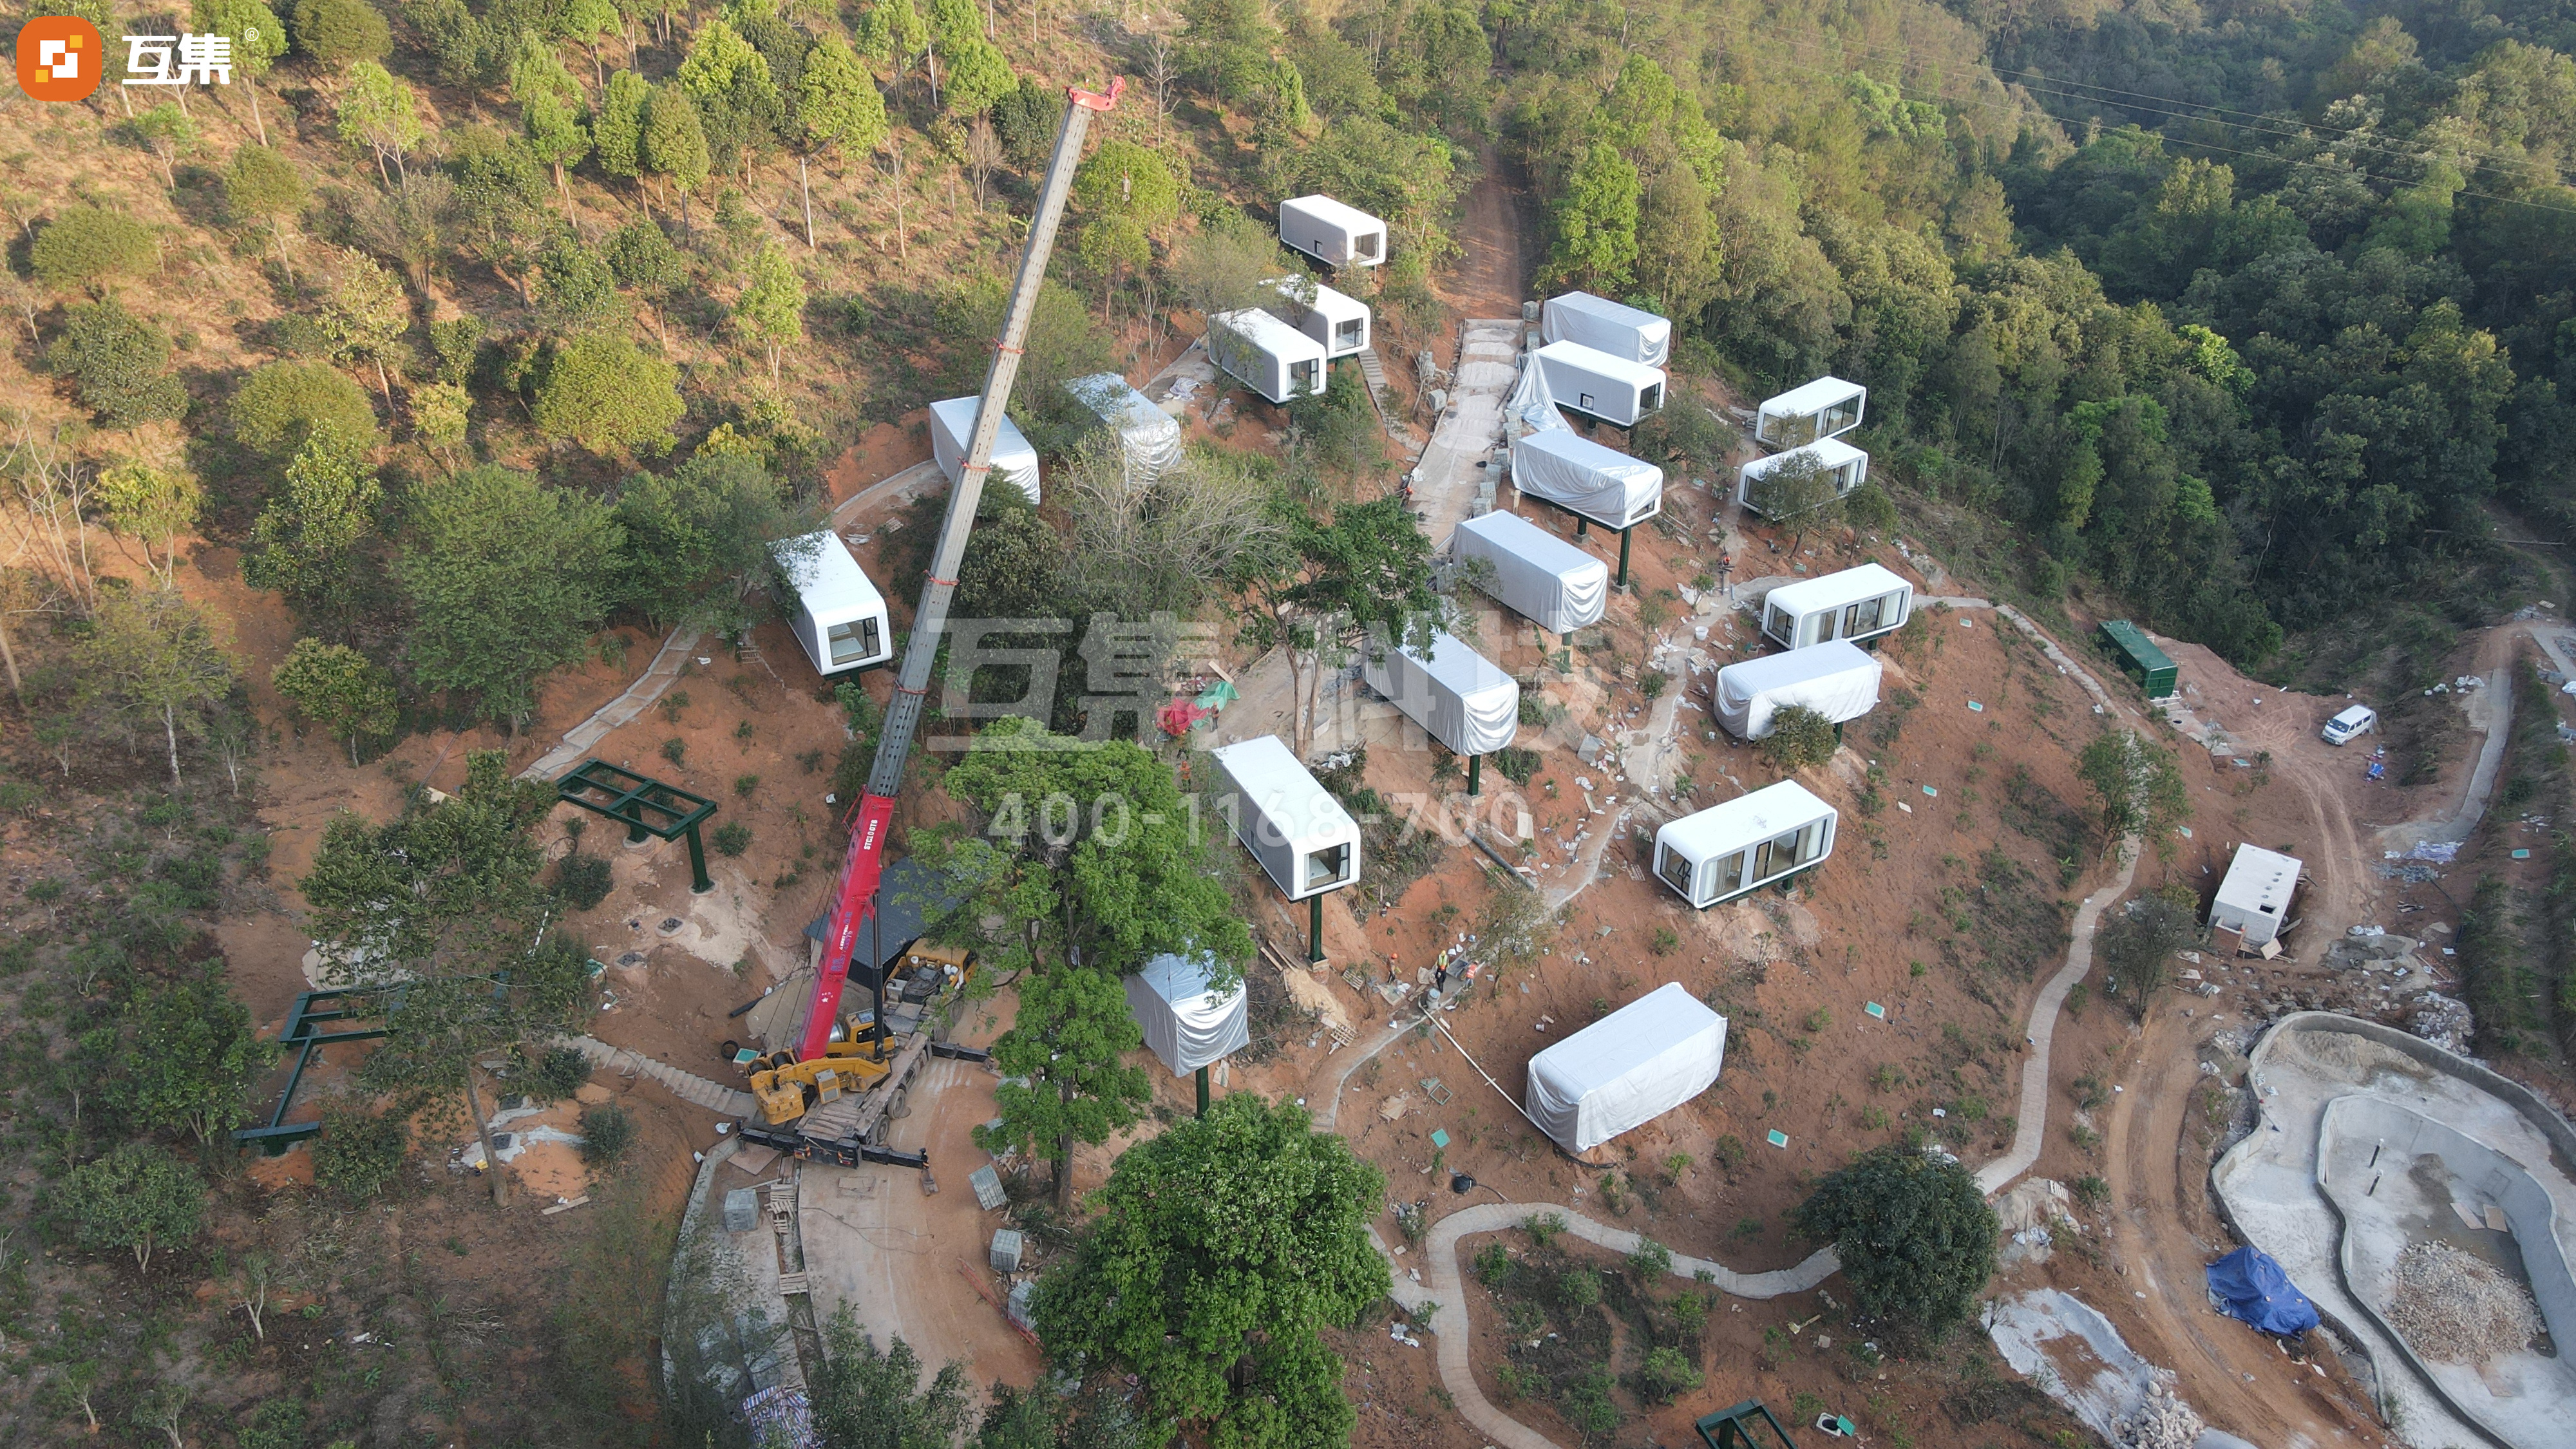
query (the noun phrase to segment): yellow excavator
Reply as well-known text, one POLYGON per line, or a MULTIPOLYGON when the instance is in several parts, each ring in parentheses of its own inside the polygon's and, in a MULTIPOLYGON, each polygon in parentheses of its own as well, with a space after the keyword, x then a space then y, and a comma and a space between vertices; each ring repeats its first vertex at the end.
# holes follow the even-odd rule
MULTIPOLYGON (((837 1018, 822 1055, 798 1061, 796 1050, 780 1050, 743 1063, 764 1121, 776 1127, 795 1122, 811 1109, 876 1086, 893 1070, 912 1029, 878 1031, 873 1009, 837 1018)), ((888 1010, 889 1028, 898 1016, 915 1023, 962 991, 977 962, 970 949, 924 941, 907 949, 885 981, 884 999, 897 1005, 888 1010)))

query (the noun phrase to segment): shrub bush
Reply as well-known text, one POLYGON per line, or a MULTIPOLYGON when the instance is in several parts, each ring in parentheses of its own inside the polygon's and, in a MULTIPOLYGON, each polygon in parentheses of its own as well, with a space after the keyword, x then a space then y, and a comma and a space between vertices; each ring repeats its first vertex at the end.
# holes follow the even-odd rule
POLYGON ((1802 705, 1789 705, 1774 712, 1772 732, 1761 741, 1760 748, 1766 759, 1779 769, 1793 771, 1823 764, 1832 757, 1838 745, 1834 725, 1819 712, 1802 705))
POLYGON ((718 853, 728 858, 740 857, 747 849, 753 837, 749 827, 739 822, 732 822, 718 828, 714 833, 712 843, 718 853))
POLYGON ((409 1126, 397 1116, 376 1114, 360 1104, 343 1099, 324 1109, 321 1134, 312 1145, 316 1186, 351 1201, 376 1196, 393 1182, 409 1149, 409 1126))
POLYGON ((122 214, 91 206, 67 207, 32 241, 29 258, 37 277, 48 286, 63 289, 89 286, 110 277, 136 274, 148 268, 158 255, 151 228, 122 214))
POLYGON ((612 884, 610 863, 605 857, 576 852, 561 858, 555 869, 555 891, 575 910, 588 910, 597 907, 609 894, 612 884))
POLYGON ((529 1084, 533 1094, 553 1101, 571 1096, 589 1080, 592 1068, 589 1058, 576 1048, 569 1046, 555 1046, 544 1052, 530 1069, 529 1084))
POLYGON ((1493 753, 1492 760, 1495 768, 1515 785, 1526 787, 1535 776, 1542 762, 1538 752, 1514 746, 1506 746, 1493 753))
POLYGON ((582 1156, 587 1163, 604 1170, 613 1170, 632 1146, 637 1132, 632 1114, 615 1104, 602 1104, 585 1109, 581 1115, 582 1156))
POLYGON ((168 373, 171 346, 165 335, 112 299, 72 308, 62 335, 53 344, 46 359, 54 374, 74 382, 81 402, 107 427, 124 428, 159 419, 174 419, 185 415, 189 397, 178 379, 168 373))
POLYGON ((282 462, 298 453, 313 434, 327 429, 371 447, 377 440, 375 412, 365 392, 353 381, 324 362, 276 362, 255 371, 235 395, 227 411, 234 436, 243 446, 282 462))
POLYGON ((1676 1347, 1666 1346, 1650 1350, 1638 1377, 1638 1386, 1644 1395, 1660 1402, 1668 1402, 1700 1386, 1704 1376, 1694 1363, 1676 1347))

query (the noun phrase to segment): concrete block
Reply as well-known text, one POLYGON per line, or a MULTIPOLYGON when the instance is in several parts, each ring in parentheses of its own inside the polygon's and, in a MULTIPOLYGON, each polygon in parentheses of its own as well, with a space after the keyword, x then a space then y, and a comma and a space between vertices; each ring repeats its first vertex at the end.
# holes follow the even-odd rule
POLYGON ((994 1233, 990 1249, 990 1262, 995 1271, 1005 1273, 1019 1272, 1023 1253, 1023 1236, 1018 1230, 1000 1229, 994 1233))
POLYGON ((729 1190, 725 1196, 723 1213, 726 1231, 737 1233, 748 1232, 759 1226, 761 1215, 757 1192, 751 1186, 729 1190))

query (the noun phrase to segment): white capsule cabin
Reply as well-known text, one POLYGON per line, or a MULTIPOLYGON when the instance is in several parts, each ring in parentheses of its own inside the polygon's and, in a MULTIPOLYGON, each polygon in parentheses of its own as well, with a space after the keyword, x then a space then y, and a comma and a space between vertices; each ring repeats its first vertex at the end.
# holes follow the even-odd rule
POLYGON ((1783 781, 1664 825, 1656 832, 1654 860, 1657 877, 1695 908, 1704 908, 1778 881, 1821 862, 1832 853, 1839 812, 1794 781, 1783 781))
POLYGON ((1184 444, 1181 424, 1117 374, 1104 372, 1071 379, 1063 386, 1094 417, 1118 436, 1127 465, 1145 482, 1152 482, 1181 458, 1184 444))
POLYGON ((1328 361, 1355 356, 1371 347, 1372 312, 1368 305, 1333 288, 1307 279, 1279 278, 1264 285, 1279 296, 1279 301, 1264 308, 1323 346, 1328 361))
POLYGON ((1316 194, 1284 201, 1279 205, 1279 235, 1283 244, 1327 266, 1338 268, 1380 265, 1386 260, 1388 230, 1384 221, 1327 196, 1316 194))
POLYGON ((1867 388, 1859 384, 1826 375, 1762 402, 1756 414, 1755 441, 1770 450, 1792 448, 1846 433, 1861 425, 1867 388))
MULTIPOLYGON (((953 486, 960 480, 980 408, 979 396, 933 401, 929 406, 929 426, 936 465, 953 486)), ((999 478, 1017 487, 1033 507, 1041 501, 1038 453, 1007 414, 1002 418, 991 459, 988 482, 999 478)))
POLYGON ((1757 741, 1771 734, 1777 711, 1790 706, 1806 707, 1836 726, 1868 714, 1879 701, 1883 667, 1875 657, 1849 642, 1836 640, 1810 648, 1747 659, 1720 669, 1711 690, 1712 714, 1729 733, 1742 740, 1757 741))
POLYGON ((797 600, 790 627, 819 673, 827 676, 863 670, 890 662, 894 648, 887 605, 881 594, 835 531, 826 530, 773 543, 773 554, 787 574, 797 600))
POLYGON ((1546 501, 1578 516, 1617 530, 1624 530, 1661 512, 1664 477, 1659 467, 1595 442, 1565 426, 1555 426, 1524 434, 1508 445, 1512 483, 1525 495, 1546 501))
POLYGON ((1786 516, 1765 505, 1760 497, 1764 478, 1802 462, 1811 462, 1818 471, 1832 480, 1837 498, 1849 495, 1867 479, 1869 460, 1867 452, 1829 437, 1788 451, 1757 457, 1740 466, 1736 504, 1769 519, 1786 516))
POLYGON ((1857 642, 1895 631, 1907 622, 1913 602, 1913 586, 1900 575, 1874 563, 1774 588, 1764 599, 1761 633, 1787 649, 1798 650, 1833 640, 1857 642))
POLYGON ((1663 406, 1667 377, 1661 369, 1620 358, 1576 342, 1555 342, 1539 348, 1534 355, 1559 406, 1623 427, 1629 427, 1663 406))
POLYGON ((1481 757, 1511 744, 1518 727, 1519 687, 1515 679, 1447 632, 1435 632, 1425 647, 1388 647, 1363 661, 1363 680, 1443 745, 1462 757, 1481 757))
POLYGON ((1451 552, 1457 559, 1478 561, 1473 581, 1491 596, 1545 630, 1562 634, 1597 623, 1604 616, 1609 588, 1609 567, 1604 561, 1516 515, 1496 511, 1458 524, 1451 538, 1451 552))
POLYGON ((2288 913, 2304 867, 2298 858, 2248 844, 2240 844, 2218 889, 2208 919, 2213 928, 2238 936, 2241 950, 2258 951, 2275 940, 2288 921, 2288 913))
POLYGON ((1293 902, 1356 882, 1361 868, 1361 831, 1354 819, 1276 736, 1266 736, 1215 749, 1211 754, 1238 797, 1237 836, 1280 890, 1293 902))
POLYGON ((1324 345, 1265 310, 1249 308, 1213 314, 1208 319, 1207 343, 1212 360, 1227 373, 1275 405, 1324 392, 1327 357, 1324 345))
POLYGON ((1657 368, 1667 366, 1670 353, 1672 325, 1667 318, 1578 290, 1547 300, 1542 311, 1542 339, 1548 343, 1571 341, 1622 359, 1657 368))

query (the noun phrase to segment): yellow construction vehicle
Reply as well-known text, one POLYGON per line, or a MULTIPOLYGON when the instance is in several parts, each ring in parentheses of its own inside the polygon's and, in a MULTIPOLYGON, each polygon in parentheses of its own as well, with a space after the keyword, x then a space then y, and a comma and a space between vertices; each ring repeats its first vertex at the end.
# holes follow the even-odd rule
POLYGON ((884 1023, 878 1021, 873 1007, 835 1020, 822 1055, 799 1061, 794 1050, 781 1050, 743 1062, 764 1120, 773 1126, 795 1122, 813 1108, 876 1086, 892 1069, 905 1040, 963 989, 976 964, 971 949, 923 941, 908 949, 885 980, 882 998, 888 1004, 884 1023))

